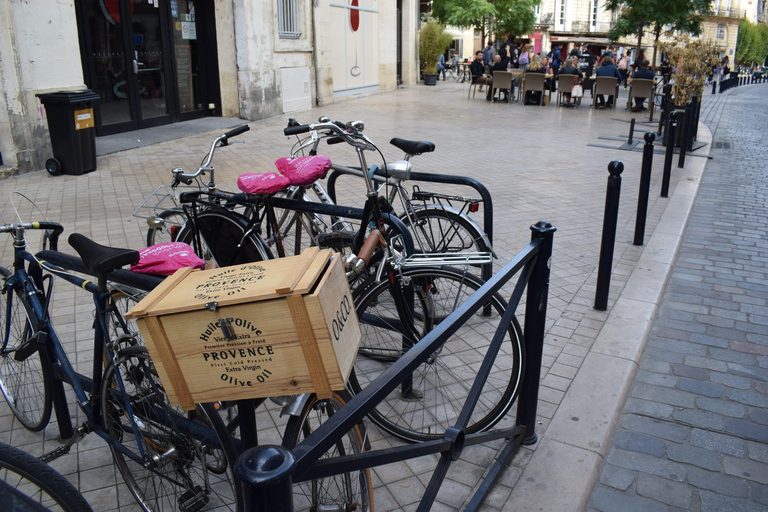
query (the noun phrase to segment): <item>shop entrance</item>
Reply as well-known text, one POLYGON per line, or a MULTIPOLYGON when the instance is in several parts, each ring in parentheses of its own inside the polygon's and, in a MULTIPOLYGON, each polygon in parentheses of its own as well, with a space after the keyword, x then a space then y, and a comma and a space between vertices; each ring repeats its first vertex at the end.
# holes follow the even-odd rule
POLYGON ((216 61, 213 0, 78 0, 78 21, 83 65, 86 84, 101 96, 96 108, 96 126, 98 136, 164 124, 209 115, 209 105, 213 103, 214 111, 219 111, 218 67, 216 61), (204 80, 205 75, 215 76, 217 80, 204 80), (201 51, 211 45, 214 51, 201 51), (211 22, 203 21, 210 16, 211 22))

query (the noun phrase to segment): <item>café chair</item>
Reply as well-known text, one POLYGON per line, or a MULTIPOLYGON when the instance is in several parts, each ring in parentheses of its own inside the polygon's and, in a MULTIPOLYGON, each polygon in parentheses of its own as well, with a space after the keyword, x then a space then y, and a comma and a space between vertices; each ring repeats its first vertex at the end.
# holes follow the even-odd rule
POLYGON ((543 73, 524 73, 522 76, 522 88, 521 97, 524 106, 525 104, 526 92, 533 92, 540 91, 541 95, 540 99, 539 106, 543 106, 544 104, 545 76, 543 73))
POLYGON ((510 103, 514 91, 512 83, 512 73, 507 71, 494 71, 492 78, 492 90, 491 95, 494 99, 497 90, 508 90, 507 99, 507 103, 510 103))
POLYGON ((618 98, 619 84, 618 79, 613 76, 599 76, 594 79, 594 83, 592 93, 593 102, 592 103, 592 108, 596 109, 597 97, 600 95, 609 95, 615 97, 611 108, 615 109, 618 98))
POLYGON ((649 106, 653 104, 654 100, 654 80, 650 79, 632 79, 629 91, 629 96, 627 102, 627 110, 630 110, 632 106, 632 98, 645 98, 649 99, 649 106))
POLYGON ((563 94, 570 93, 572 86, 580 82, 577 80, 579 79, 578 75, 564 74, 558 74, 557 77, 558 84, 557 93, 557 106, 561 106, 563 98, 563 94))

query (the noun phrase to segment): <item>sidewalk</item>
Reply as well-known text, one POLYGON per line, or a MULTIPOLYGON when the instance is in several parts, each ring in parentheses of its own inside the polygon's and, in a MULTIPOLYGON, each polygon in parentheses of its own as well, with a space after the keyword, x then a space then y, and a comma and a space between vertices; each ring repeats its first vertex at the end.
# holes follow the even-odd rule
MULTIPOLYGON (((466 99, 467 86, 443 81, 435 87, 418 86, 251 123, 251 131, 240 136, 244 141, 216 152, 217 181, 232 189, 240 172, 273 171, 273 161, 288 154, 291 143, 281 134, 289 116, 308 123, 323 115, 339 120, 363 119, 368 136, 378 143, 387 160, 403 158, 387 141, 393 137, 436 142, 436 152, 412 159, 414 170, 472 176, 486 185, 494 196, 494 248, 499 257, 497 269, 529 242, 531 225, 544 219, 556 226, 539 408, 538 445, 522 449, 503 474, 483 510, 580 510, 586 505, 647 336, 682 235, 706 160, 700 156, 688 157, 685 170, 673 167, 670 199, 658 198, 663 157, 655 155, 644 247, 631 246, 642 153, 592 147, 589 143, 614 144, 597 138, 626 136, 632 113, 622 110, 627 95, 620 94, 617 110, 591 111, 585 103, 579 109, 511 105, 466 99), (622 193, 608 312, 598 312, 593 307, 608 163, 619 159, 624 163, 622 193)), ((98 171, 80 177, 64 176, 51 178, 44 171, 0 181, 0 196, 16 190, 31 198, 50 219, 64 223, 66 233, 80 232, 104 244, 139 248, 144 246, 146 224, 130 214, 157 186, 168 183, 171 168, 195 169, 218 131, 101 156, 98 171)), ((101 441, 91 437, 81 441, 73 452, 51 464, 78 485, 95 510, 132 510, 136 507, 111 462, 109 451, 101 441)), ((434 456, 374 469, 376 510, 414 510, 434 467, 434 456)), ((501 443, 466 449, 449 472, 433 511, 462 510, 492 462, 501 443)), ((88 363, 91 334, 90 298, 57 285, 54 322, 62 333, 73 333, 77 340, 71 344, 78 364, 88 363)), ((54 424, 43 433, 28 433, 14 421, 7 407, 0 406, 0 439, 37 455, 56 447, 54 424)), ((279 443, 279 430, 266 428, 276 416, 270 411, 259 414, 260 443, 279 443)), ((352 181, 339 193, 346 204, 361 204, 362 192, 352 181)), ((354 154, 340 145, 325 147, 333 161, 353 162, 354 154)), ((370 429, 375 448, 395 443, 370 429)), ((13 210, 9 202, 0 209, 3 221, 13 220, 13 210)), ((10 242, 0 246, 2 261, 9 260, 10 242)), ((709 142, 708 130, 700 128, 700 139, 709 142)))
POLYGON ((768 188, 765 163, 766 108, 763 104, 765 88, 738 88, 707 103, 701 118, 714 132, 713 159, 708 165, 646 349, 640 364, 590 503, 589 510, 612 511, 622 510, 755 511, 768 509, 768 295, 766 199, 768 188))

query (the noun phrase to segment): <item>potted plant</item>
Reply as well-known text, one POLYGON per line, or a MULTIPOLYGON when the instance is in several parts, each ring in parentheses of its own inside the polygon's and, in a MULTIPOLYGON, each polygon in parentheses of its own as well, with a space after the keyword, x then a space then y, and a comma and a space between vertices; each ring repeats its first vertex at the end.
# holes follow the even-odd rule
POLYGON ((437 62, 440 55, 448 48, 452 41, 452 36, 445 31, 444 25, 430 19, 421 27, 419 46, 420 58, 425 62, 424 71, 424 85, 435 85, 438 77, 437 70, 437 62))

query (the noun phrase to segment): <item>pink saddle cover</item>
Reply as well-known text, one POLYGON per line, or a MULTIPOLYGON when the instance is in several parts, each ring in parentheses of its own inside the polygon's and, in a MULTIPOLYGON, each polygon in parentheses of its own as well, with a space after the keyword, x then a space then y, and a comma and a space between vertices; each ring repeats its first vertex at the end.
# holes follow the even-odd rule
POLYGON ((205 268, 205 261, 197 256, 191 246, 185 243, 179 242, 169 242, 148 247, 139 251, 140 259, 137 264, 131 265, 130 270, 137 272, 164 275, 171 275, 181 268, 191 267, 197 269, 201 269, 205 268))
POLYGON ((282 175, 290 179, 291 185, 298 186, 308 186, 324 176, 331 167, 331 161, 327 156, 317 155, 315 156, 301 157, 293 159, 287 158, 278 159, 275 164, 282 175))
POLYGON ((291 183, 289 178, 276 173, 246 173, 239 176, 237 184, 240 190, 247 193, 258 194, 271 194, 288 187, 291 183))

